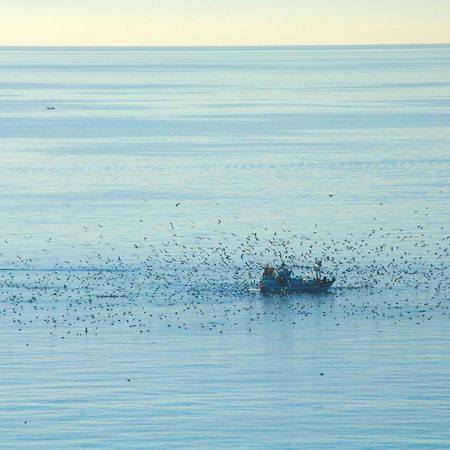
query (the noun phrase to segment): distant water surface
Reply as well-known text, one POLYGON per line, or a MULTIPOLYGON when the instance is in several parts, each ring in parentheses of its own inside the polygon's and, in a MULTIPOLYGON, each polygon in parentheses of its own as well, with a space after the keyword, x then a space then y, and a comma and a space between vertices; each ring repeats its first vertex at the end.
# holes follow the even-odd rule
MULTIPOLYGON (((376 229, 374 244, 391 247, 397 263, 411 256, 395 250, 390 236, 406 236, 417 268, 426 259, 441 281, 448 277, 448 257, 450 145, 450 45, 414 46, 204 48, 0 48, 0 362, 0 447, 7 449, 129 449, 168 448, 442 449, 450 447, 450 375, 449 290, 398 285, 395 289, 366 290, 343 285, 325 297, 265 298, 254 292, 236 296, 221 289, 192 297, 163 285, 150 295, 153 281, 118 275, 101 284, 97 275, 58 274, 52 268, 107 267, 111 260, 128 270, 139 270, 154 249, 171 253, 179 239, 188 248, 203 238, 234 248, 251 232, 263 237, 305 235, 319 248, 325 240, 362 239, 376 229), (67 288, 71 296, 60 295, 67 288)), ((181 243, 170 267, 182 271, 181 243)))

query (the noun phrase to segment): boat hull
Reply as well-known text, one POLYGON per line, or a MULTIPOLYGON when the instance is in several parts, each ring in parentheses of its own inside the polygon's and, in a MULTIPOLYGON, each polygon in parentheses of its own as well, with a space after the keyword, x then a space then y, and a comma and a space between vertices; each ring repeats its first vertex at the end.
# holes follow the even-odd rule
POLYGON ((264 294, 290 294, 313 293, 318 293, 325 292, 334 284, 335 280, 333 278, 332 280, 322 281, 312 281, 296 283, 291 283, 293 284, 283 286, 278 283, 268 283, 261 280, 260 287, 260 292, 264 294))

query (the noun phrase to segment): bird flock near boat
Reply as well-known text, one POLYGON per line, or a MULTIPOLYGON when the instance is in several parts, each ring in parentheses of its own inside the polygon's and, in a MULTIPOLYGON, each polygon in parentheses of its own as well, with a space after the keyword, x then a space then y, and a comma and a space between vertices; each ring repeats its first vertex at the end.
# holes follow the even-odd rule
POLYGON ((439 315, 450 316, 449 237, 442 226, 432 230, 428 225, 418 224, 413 228, 386 229, 382 226, 373 226, 367 233, 339 238, 317 231, 305 235, 286 228, 279 231, 253 230, 243 235, 227 230, 221 218, 209 233, 182 233, 173 222, 167 226, 166 241, 153 242, 148 236, 111 242, 106 238, 108 225, 98 224, 94 230, 81 224, 81 233, 90 233, 90 242, 73 243, 69 253, 83 255, 79 260, 58 260, 50 267, 41 264, 52 259, 52 246, 58 247, 58 239, 49 235, 40 253, 34 248, 32 255, 12 255, 18 239, 34 240, 32 235, 1 236, 0 257, 0 320, 22 333, 38 326, 50 335, 65 339, 72 336, 97 335, 110 328, 132 329, 139 333, 149 333, 160 327, 184 331, 192 329, 223 334, 237 327, 250 333, 264 321, 285 322, 286 326, 297 327, 304 321, 329 319, 336 327, 350 319, 384 319, 396 324, 404 320, 412 321, 418 325, 439 315), (316 295, 310 294, 268 298, 262 297, 257 288, 263 265, 284 263, 297 272, 309 275, 317 257, 323 262, 324 275, 336 276, 336 281, 330 292, 316 295))

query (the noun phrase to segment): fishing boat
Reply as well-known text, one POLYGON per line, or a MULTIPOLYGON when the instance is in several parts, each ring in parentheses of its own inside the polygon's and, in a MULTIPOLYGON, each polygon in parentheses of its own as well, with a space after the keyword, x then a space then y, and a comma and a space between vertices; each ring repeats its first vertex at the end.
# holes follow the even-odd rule
POLYGON ((332 286, 335 281, 335 277, 329 278, 321 275, 321 261, 317 260, 314 267, 315 277, 311 278, 298 277, 294 277, 292 271, 283 263, 276 269, 270 266, 269 264, 265 266, 259 287, 261 292, 265 294, 280 294, 303 293, 317 293, 326 291, 332 286))

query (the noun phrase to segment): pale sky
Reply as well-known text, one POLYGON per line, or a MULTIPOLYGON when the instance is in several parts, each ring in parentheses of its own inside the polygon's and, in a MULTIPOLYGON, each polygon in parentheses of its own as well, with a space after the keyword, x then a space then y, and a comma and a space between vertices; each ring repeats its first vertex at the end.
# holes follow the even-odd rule
POLYGON ((0 0, 0 45, 161 45, 276 45, 414 43, 450 43, 450 0, 158 0, 0 0))

